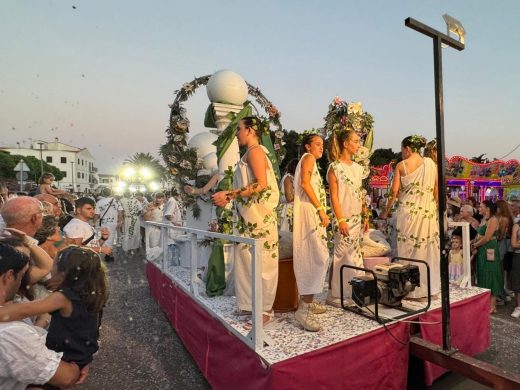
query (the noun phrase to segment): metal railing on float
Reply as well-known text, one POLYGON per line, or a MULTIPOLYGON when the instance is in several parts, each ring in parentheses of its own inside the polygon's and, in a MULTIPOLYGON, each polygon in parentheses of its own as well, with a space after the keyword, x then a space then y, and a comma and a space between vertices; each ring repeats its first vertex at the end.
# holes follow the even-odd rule
POLYGON ((453 222, 451 221, 447 223, 449 228, 462 227, 462 246, 463 268, 463 273, 462 277, 458 283, 459 287, 464 288, 471 287, 471 261, 470 240, 470 236, 469 223, 464 221, 465 222, 453 222))
MULTIPOLYGON (((190 275, 190 288, 186 289, 182 284, 178 284, 182 289, 202 306, 217 319, 231 332, 240 339, 244 341, 248 346, 257 352, 261 350, 265 343, 271 344, 263 329, 263 321, 262 310, 263 306, 262 289, 262 263, 261 259, 262 245, 262 241, 256 239, 207 231, 164 223, 152 222, 147 221, 145 226, 146 232, 146 244, 148 250, 148 238, 151 227, 160 228, 161 234, 162 260, 160 264, 162 271, 168 276, 173 277, 174 275, 170 272, 168 242, 169 237, 168 232, 172 230, 189 235, 191 244, 190 275), (251 288, 252 286, 252 330, 245 336, 216 314, 210 306, 202 299, 199 291, 199 287, 205 287, 204 283, 197 275, 198 251, 198 238, 200 237, 226 240, 235 243, 239 243, 249 245, 252 257, 251 288)), ((231 255, 234 256, 234 250, 231 255)))

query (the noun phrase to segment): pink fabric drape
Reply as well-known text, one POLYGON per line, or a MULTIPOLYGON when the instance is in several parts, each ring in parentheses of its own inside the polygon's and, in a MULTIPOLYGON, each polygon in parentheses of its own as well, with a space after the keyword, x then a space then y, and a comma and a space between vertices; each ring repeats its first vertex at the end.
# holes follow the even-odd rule
MULTIPOLYGON (((228 331, 218 320, 214 318, 179 288, 154 265, 147 262, 146 270, 151 292, 154 298, 165 312, 175 330, 210 384, 216 389, 288 389, 301 388, 324 389, 368 389, 372 388, 401 389, 406 388, 408 364, 408 345, 402 345, 397 342, 383 329, 378 329, 369 333, 302 355, 269 366, 253 351, 228 331)), ((406 342, 409 336, 409 326, 403 322, 388 326, 390 333, 399 340, 406 342)))
MULTIPOLYGON (((490 346, 490 321, 489 317, 490 301, 490 293, 486 292, 461 301, 457 302, 451 304, 451 332, 452 346, 464 354, 471 356, 484 352, 490 346)), ((427 323, 432 322, 440 322, 442 317, 440 308, 423 314, 419 316, 421 337, 425 340, 432 342, 438 345, 442 345, 442 327, 440 323, 433 325, 427 323)), ((434 380, 447 372, 447 370, 435 364, 425 361, 424 364, 424 377, 426 386, 431 386, 434 380)))

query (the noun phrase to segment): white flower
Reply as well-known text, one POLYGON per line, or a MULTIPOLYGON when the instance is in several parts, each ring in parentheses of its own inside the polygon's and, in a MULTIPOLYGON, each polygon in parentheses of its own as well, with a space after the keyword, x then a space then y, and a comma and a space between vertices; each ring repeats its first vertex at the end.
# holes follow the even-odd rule
POLYGON ((353 102, 349 102, 347 108, 347 113, 350 114, 362 114, 363 110, 362 109, 362 103, 360 102, 355 103, 353 102))
POLYGON ((181 168, 186 169, 191 169, 192 166, 190 162, 186 160, 182 160, 184 161, 181 161, 180 166, 181 168))
POLYGON ((355 160, 359 162, 360 161, 364 160, 368 160, 369 156, 369 149, 361 145, 358 151, 355 156, 355 160))
POLYGON ((184 140, 184 137, 181 135, 176 135, 173 137, 173 141, 176 142, 180 142, 184 140))
POLYGON ((360 118, 356 116, 352 121, 352 126, 355 131, 358 132, 362 129, 362 125, 361 118, 360 118))
POLYGON ((279 130, 278 129, 275 133, 275 137, 279 139, 282 139, 284 134, 283 131, 279 130))

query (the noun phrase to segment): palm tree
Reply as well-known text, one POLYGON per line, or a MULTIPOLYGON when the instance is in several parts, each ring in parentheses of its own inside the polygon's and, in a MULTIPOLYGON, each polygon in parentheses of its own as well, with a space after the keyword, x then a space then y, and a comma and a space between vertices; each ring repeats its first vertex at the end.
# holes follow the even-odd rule
POLYGON ((149 153, 144 153, 138 152, 133 155, 125 160, 124 163, 128 163, 137 167, 142 167, 146 166, 155 171, 159 178, 166 178, 167 174, 167 171, 165 167, 161 165, 160 161, 149 153))

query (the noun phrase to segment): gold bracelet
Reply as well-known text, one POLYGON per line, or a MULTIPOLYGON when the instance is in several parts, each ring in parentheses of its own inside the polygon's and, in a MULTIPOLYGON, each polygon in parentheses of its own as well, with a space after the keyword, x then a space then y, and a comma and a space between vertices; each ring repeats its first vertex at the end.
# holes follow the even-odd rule
POLYGON ((317 213, 318 212, 325 209, 326 208, 322 205, 320 205, 320 206, 316 208, 317 213))
POLYGON ((337 221, 338 225, 343 222, 346 222, 346 218, 339 218, 337 221))

